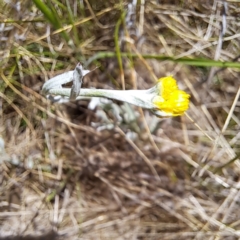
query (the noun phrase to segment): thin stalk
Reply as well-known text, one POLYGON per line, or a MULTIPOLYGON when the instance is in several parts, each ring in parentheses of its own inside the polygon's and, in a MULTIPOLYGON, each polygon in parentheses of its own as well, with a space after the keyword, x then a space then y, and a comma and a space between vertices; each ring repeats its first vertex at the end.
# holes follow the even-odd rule
MULTIPOLYGON (((192 66, 207 67, 211 67, 213 66, 225 68, 227 67, 230 68, 240 68, 240 63, 238 62, 231 61, 225 62, 212 60, 201 58, 192 58, 194 59, 188 58, 176 58, 167 56, 152 54, 142 54, 141 56, 145 59, 154 59, 164 61, 171 61, 173 62, 180 63, 192 66)), ((89 59, 86 64, 86 67, 92 62, 99 59, 106 58, 116 57, 117 56, 115 52, 100 52, 89 58, 89 59)), ((139 58, 138 54, 122 52, 121 55, 122 57, 126 57, 139 58)))
MULTIPOLYGON (((81 99, 85 97, 99 97, 108 98, 112 99, 126 102, 143 108, 149 109, 153 109, 155 107, 152 103, 152 99, 155 95, 151 95, 150 90, 115 90, 95 89, 81 89, 79 97, 76 99, 81 99)), ((69 88, 61 88, 57 89, 51 89, 47 92, 50 93, 48 94, 65 96, 69 97, 70 95, 71 89, 69 88)))

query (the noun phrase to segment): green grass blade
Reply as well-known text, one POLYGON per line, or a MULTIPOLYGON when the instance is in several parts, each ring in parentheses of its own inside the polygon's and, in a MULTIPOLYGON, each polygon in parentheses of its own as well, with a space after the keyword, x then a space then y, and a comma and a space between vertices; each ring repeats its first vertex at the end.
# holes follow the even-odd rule
POLYGON ((51 10, 45 3, 40 0, 33 0, 33 1, 38 9, 42 12, 47 20, 57 29, 59 29, 61 26, 57 20, 56 17, 51 10))
POLYGON ((124 20, 126 14, 124 11, 124 14, 123 12, 117 22, 114 33, 114 37, 115 45, 116 54, 119 66, 120 71, 120 75, 122 84, 122 88, 125 89, 124 74, 122 60, 121 54, 121 50, 119 44, 119 29, 121 24, 124 20))
MULTIPOLYGON (((62 28, 62 25, 56 12, 54 9, 55 8, 51 8, 42 1, 40 0, 33 0, 33 1, 36 6, 43 14, 48 21, 53 25, 55 29, 59 29, 62 28)), ((64 39, 68 42, 70 39, 66 32, 63 32, 61 33, 64 39)))
MULTIPOLYGON (((238 62, 229 61, 225 62, 212 60, 201 58, 192 58, 194 59, 188 58, 176 58, 167 56, 150 54, 142 54, 142 57, 146 59, 154 59, 162 61, 169 61, 177 63, 181 63, 186 65, 202 67, 216 67, 227 68, 225 67, 232 68, 240 68, 240 63, 238 62)), ((106 58, 117 57, 117 54, 114 52, 99 52, 93 56, 88 60, 87 65, 96 60, 106 58)), ((132 53, 128 53, 122 52, 121 55, 123 57, 127 57, 138 58, 137 54, 132 53)))

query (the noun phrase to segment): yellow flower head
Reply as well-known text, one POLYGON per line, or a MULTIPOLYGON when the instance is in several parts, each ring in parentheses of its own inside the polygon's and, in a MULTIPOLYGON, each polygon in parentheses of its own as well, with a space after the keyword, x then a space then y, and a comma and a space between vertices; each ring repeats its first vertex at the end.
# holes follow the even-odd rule
POLYGON ((158 96, 154 97, 153 102, 153 103, 159 110, 164 112, 167 116, 176 116, 184 114, 184 113, 189 107, 189 101, 190 95, 183 91, 178 88, 176 81, 172 76, 168 76, 168 77, 161 78, 158 80, 159 88, 160 91, 158 96))

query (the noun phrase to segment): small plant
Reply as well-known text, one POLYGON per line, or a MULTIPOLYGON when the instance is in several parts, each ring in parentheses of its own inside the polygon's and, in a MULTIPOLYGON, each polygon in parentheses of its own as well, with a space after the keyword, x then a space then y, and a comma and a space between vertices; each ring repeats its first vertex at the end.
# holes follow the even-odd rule
POLYGON ((47 95, 47 97, 55 101, 59 101, 61 98, 56 95, 64 96, 64 101, 66 101, 78 99, 82 99, 88 97, 100 97, 118 100, 120 101, 129 103, 150 110, 155 114, 160 117, 164 117, 177 116, 182 115, 189 107, 189 99, 190 95, 183 91, 178 88, 177 84, 175 79, 171 76, 160 78, 155 86, 147 90, 116 90, 94 89, 81 89, 82 81, 83 77, 91 71, 87 70, 84 70, 80 62, 76 67, 74 71, 69 71, 65 73, 58 75, 51 79, 46 82, 43 86, 42 92, 47 95), (72 88, 62 88, 62 84, 65 84, 70 82, 73 81, 72 88), (53 94, 56 97, 52 97, 53 94))

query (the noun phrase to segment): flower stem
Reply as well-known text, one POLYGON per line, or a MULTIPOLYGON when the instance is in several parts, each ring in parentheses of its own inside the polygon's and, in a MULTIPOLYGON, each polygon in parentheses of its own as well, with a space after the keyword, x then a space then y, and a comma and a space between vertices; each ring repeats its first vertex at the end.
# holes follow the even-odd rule
MULTIPOLYGON (((112 99, 126 102, 140 107, 148 109, 152 109, 154 106, 152 102, 153 95, 149 94, 149 90, 115 90, 95 89, 81 89, 80 92, 78 99, 85 97, 100 97, 112 99)), ((71 89, 69 88, 59 88, 55 89, 50 89, 48 93, 50 94, 57 95, 65 96, 69 97, 70 95, 71 89)))

